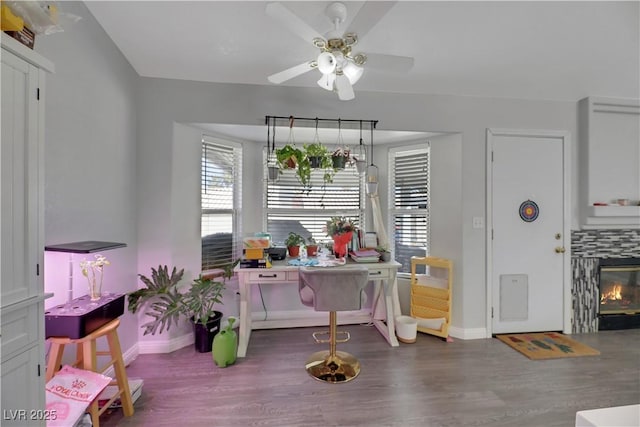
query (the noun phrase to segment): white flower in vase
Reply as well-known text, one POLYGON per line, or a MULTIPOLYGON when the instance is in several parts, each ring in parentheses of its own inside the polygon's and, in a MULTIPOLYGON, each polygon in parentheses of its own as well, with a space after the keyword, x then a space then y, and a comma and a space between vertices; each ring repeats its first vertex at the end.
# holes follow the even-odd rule
POLYGON ((80 265, 82 273, 88 279, 89 285, 89 293, 91 301, 96 301, 100 299, 102 293, 101 291, 103 275, 103 267, 111 264, 102 254, 95 254, 95 260, 84 260, 80 262, 80 265))

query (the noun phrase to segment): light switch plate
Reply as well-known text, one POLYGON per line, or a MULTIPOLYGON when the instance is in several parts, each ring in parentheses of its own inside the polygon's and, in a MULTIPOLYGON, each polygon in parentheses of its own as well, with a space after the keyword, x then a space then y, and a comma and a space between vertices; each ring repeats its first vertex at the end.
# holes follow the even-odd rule
POLYGON ((473 224, 473 228, 477 229, 481 229, 484 228, 484 218, 482 217, 473 217, 472 224, 473 224))

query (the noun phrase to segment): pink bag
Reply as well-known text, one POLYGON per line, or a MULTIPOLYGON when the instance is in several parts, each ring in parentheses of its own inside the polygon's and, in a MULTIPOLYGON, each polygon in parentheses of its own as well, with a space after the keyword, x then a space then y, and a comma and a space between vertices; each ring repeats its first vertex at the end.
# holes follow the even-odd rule
POLYGON ((46 408, 47 412, 50 416, 46 426, 73 426, 76 422, 83 415, 87 408, 92 402, 112 380, 112 378, 90 371, 75 368, 65 365, 46 385, 46 408))

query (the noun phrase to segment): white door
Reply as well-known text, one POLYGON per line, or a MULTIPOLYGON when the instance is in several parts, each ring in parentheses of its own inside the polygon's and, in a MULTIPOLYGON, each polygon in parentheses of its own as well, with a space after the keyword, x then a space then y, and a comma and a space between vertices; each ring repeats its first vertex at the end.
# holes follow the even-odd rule
POLYGON ((489 156, 488 181, 489 208, 488 251, 488 271, 492 334, 507 333, 565 330, 565 317, 567 306, 568 267, 570 238, 566 215, 565 203, 568 198, 566 162, 568 139, 564 134, 533 131, 505 131, 489 130, 487 142, 489 156))
POLYGON ((1 74, 2 89, 1 106, 2 127, 1 132, 2 140, 0 152, 0 184, 1 188, 0 211, 2 243, 0 249, 0 269, 2 300, 3 306, 40 294, 36 266, 43 248, 39 243, 39 182, 39 148, 36 97, 38 85, 38 71, 34 66, 10 54, 3 51, 1 74))

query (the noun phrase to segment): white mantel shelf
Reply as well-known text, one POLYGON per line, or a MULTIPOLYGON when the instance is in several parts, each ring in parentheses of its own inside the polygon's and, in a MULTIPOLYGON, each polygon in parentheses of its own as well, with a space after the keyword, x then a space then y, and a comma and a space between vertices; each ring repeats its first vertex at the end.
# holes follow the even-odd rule
POLYGON ((622 228, 640 229, 640 206, 589 206, 588 215, 582 229, 613 228, 619 229, 622 228))

